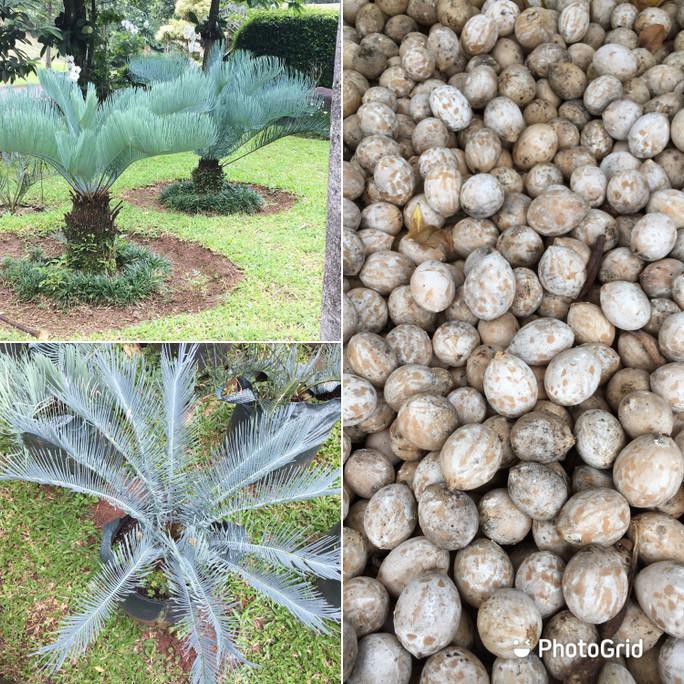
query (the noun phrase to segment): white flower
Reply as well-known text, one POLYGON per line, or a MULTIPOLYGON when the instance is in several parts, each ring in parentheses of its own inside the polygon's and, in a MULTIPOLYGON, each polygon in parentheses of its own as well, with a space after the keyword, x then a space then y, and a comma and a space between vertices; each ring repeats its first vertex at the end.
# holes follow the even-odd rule
POLYGON ((125 19, 121 21, 121 27, 135 37, 139 31, 138 27, 132 22, 128 20, 125 19))
POLYGON ((143 26, 145 29, 149 28, 150 25, 148 20, 146 20, 143 22, 143 26))

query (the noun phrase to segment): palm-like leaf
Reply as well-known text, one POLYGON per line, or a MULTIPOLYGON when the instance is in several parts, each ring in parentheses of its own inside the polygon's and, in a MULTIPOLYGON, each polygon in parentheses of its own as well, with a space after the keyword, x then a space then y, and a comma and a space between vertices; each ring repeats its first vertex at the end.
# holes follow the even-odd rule
POLYGON ((108 189, 127 167, 138 160, 153 156, 193 150, 213 144, 216 134, 214 124, 202 108, 211 102, 210 91, 203 95, 197 92, 204 82, 187 74, 164 86, 147 89, 131 88, 119 92, 103 104, 98 104, 94 88, 89 85, 85 97, 77 86, 63 74, 43 69, 39 75, 44 94, 40 96, 12 94, 0 100, 0 151, 28 154, 43 160, 61 174, 76 192, 83 194, 94 193, 108 189))
POLYGON ((204 71, 200 71, 192 60, 185 60, 177 55, 154 55, 135 57, 129 64, 129 70, 137 81, 154 87, 161 83, 168 86, 189 77, 204 83, 195 89, 196 101, 202 101, 215 123, 218 137, 211 144, 196 147, 199 155, 206 159, 240 158, 286 136, 301 133, 328 134, 329 123, 321 110, 323 100, 315 93, 315 79, 287 68, 282 60, 267 56, 254 57, 247 51, 235 51, 224 59, 224 45, 219 43, 214 46, 204 71))
MULTIPOLYGON (((0 354, 0 429, 14 440, 16 451, 0 458, 0 480, 21 480, 63 487, 108 501, 137 520, 137 528, 115 547, 115 559, 104 567, 80 602, 79 614, 64 621, 55 643, 39 650, 51 672, 59 668, 67 659, 80 655, 97 635, 117 605, 130 594, 153 567, 161 567, 167 576, 172 600, 179 611, 187 648, 196 654, 191 676, 194 684, 217 683, 228 666, 246 662, 235 646, 234 604, 228 592, 227 575, 235 575, 289 611, 313 630, 326 631, 326 621, 340 616, 308 582, 308 575, 339 579, 339 552, 333 539, 303 540, 291 529, 274 529, 254 538, 238 523, 245 512, 273 504, 339 493, 339 471, 329 468, 284 468, 301 453, 323 443, 338 418, 329 411, 316 418, 296 418, 290 405, 256 414, 252 420, 241 424, 227 439, 210 464, 197 469, 195 458, 200 451, 197 431, 193 428, 195 374, 194 347, 165 350, 158 368, 150 368, 139 354, 130 356, 118 348, 93 345, 35 346, 18 358, 0 354), (170 529, 182 530, 172 537, 170 529)), ((80 121, 84 114, 75 103, 72 116, 80 121)))

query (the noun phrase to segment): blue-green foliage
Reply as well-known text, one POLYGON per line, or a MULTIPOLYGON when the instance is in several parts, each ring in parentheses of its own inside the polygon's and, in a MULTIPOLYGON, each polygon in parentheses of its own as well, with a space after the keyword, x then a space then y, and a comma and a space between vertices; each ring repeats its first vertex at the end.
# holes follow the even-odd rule
POLYGON ((64 74, 44 69, 39 74, 43 95, 13 93, 0 100, 0 151, 21 153, 42 159, 60 173, 78 194, 94 194, 109 188, 129 165, 147 157, 193 150, 213 144, 216 134, 214 123, 206 113, 206 104, 212 98, 203 79, 189 73, 171 83, 153 85, 149 88, 127 88, 118 91, 102 103, 98 103, 94 85, 89 83, 85 97, 77 85, 64 74))
POLYGON ((153 88, 161 83, 174 84, 186 78, 197 79, 197 87, 191 95, 209 112, 217 130, 217 137, 211 145, 198 146, 197 151, 202 158, 223 160, 232 156, 239 158, 283 137, 300 133, 327 135, 329 123, 322 111, 322 100, 315 92, 315 81, 308 76, 288 68, 282 60, 274 57, 254 57, 250 52, 238 50, 224 58, 224 45, 220 42, 213 48, 203 72, 195 62, 177 55, 149 54, 131 60, 129 67, 134 79, 153 88))
POLYGON ((244 660, 234 645, 234 605, 226 580, 229 575, 240 577, 316 631, 326 632, 326 620, 340 618, 307 579, 312 576, 340 579, 339 552, 334 539, 326 537, 310 544, 294 530, 278 528, 253 536, 248 528, 220 524, 248 511, 286 501, 302 500, 338 493, 339 470, 332 468, 281 469, 303 452, 322 445, 339 416, 298 418, 286 406, 258 415, 236 428, 210 458, 202 454, 195 421, 195 350, 182 347, 174 354, 165 349, 159 368, 149 368, 142 354, 129 355, 119 348, 90 345, 59 345, 36 348, 18 358, 0 354, 0 431, 16 445, 14 451, 0 459, 0 480, 21 480, 66 488, 102 499, 133 517, 138 525, 115 549, 115 558, 104 566, 80 600, 77 614, 63 621, 56 642, 38 650, 51 673, 88 648, 117 606, 161 563, 173 602, 182 612, 181 628, 188 648, 196 653, 191 676, 194 684, 219 682, 223 670, 244 660))

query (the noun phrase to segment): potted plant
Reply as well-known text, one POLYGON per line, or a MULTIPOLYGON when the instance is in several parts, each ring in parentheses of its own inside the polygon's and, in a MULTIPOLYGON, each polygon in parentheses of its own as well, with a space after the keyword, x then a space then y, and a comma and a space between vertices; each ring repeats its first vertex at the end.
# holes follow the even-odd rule
POLYGON ((50 673, 86 650, 119 605, 140 619, 175 622, 193 654, 192 682, 204 684, 217 681, 223 671, 245 660, 235 644, 234 606, 226 579, 235 575, 285 608, 311 629, 326 633, 329 620, 339 620, 339 609, 328 604, 309 579, 315 577, 340 581, 339 551, 334 537, 307 542, 294 530, 276 527, 256 537, 241 515, 273 504, 337 494, 339 471, 331 467, 294 468, 276 477, 272 473, 312 448, 319 448, 338 418, 326 413, 316 417, 295 415, 288 404, 268 412, 256 412, 242 428, 228 435, 222 447, 210 455, 203 453, 194 427, 195 349, 182 346, 174 353, 164 350, 157 368, 140 353, 127 354, 122 348, 94 345, 60 345, 11 356, 0 354, 0 429, 15 443, 15 452, 0 456, 0 480, 19 480, 62 487, 107 501, 121 511, 123 516, 106 528, 101 551, 103 566, 79 601, 78 613, 62 622, 56 642, 37 650, 50 673), (144 601, 154 576, 162 576, 168 598, 144 601), (44 447, 27 449, 21 436, 28 433, 41 439, 44 447))
MULTIPOLYGON (((228 377, 216 391, 218 398, 234 405, 228 428, 228 433, 233 433, 256 414, 271 412, 282 406, 289 406, 293 418, 307 418, 315 422, 325 416, 339 416, 341 409, 340 359, 339 344, 319 344, 312 350, 305 345, 274 345, 267 350, 255 351, 251 348, 240 361, 240 368, 228 368, 228 377)), ((319 449, 313 448, 301 453, 289 466, 308 467, 319 449)))

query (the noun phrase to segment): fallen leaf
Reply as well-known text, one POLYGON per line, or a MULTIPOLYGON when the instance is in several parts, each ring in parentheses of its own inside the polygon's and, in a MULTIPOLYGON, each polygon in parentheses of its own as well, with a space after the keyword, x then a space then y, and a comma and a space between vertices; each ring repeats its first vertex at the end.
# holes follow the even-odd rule
POLYGON ((653 53, 662 47, 664 41, 667 35, 665 27, 660 24, 652 24, 641 31, 639 35, 639 45, 653 53))
POLYGON ((664 0, 634 0, 633 4, 641 11, 646 8, 651 7, 658 7, 662 4, 664 0))
POLYGON ((426 225, 423 218, 419 205, 416 205, 412 215, 412 225, 409 229, 407 237, 413 240, 422 246, 434 248, 441 248, 447 251, 451 251, 451 240, 449 232, 433 226, 426 225))

